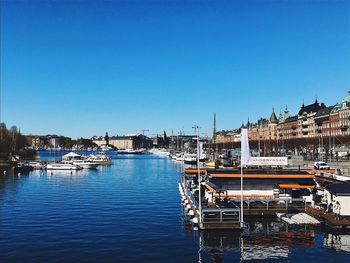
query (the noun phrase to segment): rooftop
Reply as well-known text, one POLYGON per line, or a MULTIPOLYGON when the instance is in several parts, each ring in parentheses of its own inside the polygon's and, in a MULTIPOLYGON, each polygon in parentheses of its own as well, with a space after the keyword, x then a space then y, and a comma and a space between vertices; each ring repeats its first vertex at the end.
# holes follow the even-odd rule
POLYGON ((321 109, 326 107, 323 103, 319 104, 317 100, 317 98, 313 104, 306 105, 306 106, 303 104, 298 114, 299 115, 303 115, 305 113, 309 114, 307 113, 317 112, 321 109))
POLYGON ((332 193, 337 195, 350 196, 350 181, 348 181, 344 182, 334 183, 326 186, 325 189, 332 193))
POLYGON ((335 106, 329 106, 331 107, 323 108, 318 111, 317 112, 315 116, 315 118, 320 117, 327 115, 329 115, 334 107, 335 106))

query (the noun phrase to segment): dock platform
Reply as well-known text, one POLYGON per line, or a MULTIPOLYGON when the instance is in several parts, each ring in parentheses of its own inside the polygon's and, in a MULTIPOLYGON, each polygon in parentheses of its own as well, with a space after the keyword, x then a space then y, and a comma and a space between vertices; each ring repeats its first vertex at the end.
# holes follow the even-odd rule
POLYGON ((277 217, 281 219, 283 221, 289 224, 294 225, 320 225, 321 223, 320 221, 309 215, 305 213, 289 214, 277 213, 277 217))
POLYGON ((335 220, 335 214, 333 213, 324 213, 324 210, 319 208, 307 207, 306 212, 310 215, 314 217, 323 222, 324 222, 325 226, 326 226, 334 230, 345 230, 350 231, 350 217, 344 217, 341 216, 339 220, 335 220))

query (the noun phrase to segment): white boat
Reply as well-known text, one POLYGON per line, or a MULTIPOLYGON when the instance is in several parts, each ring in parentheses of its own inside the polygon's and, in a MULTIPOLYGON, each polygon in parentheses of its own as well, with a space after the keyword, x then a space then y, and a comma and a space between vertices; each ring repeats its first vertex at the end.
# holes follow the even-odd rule
POLYGON ((177 161, 182 162, 184 162, 184 154, 180 153, 176 154, 174 159, 177 161))
POLYGON ((75 165, 77 165, 83 168, 84 169, 96 169, 99 164, 99 163, 89 161, 85 160, 74 160, 73 163, 75 165))
POLYGON ((82 168, 80 166, 68 163, 50 163, 46 165, 46 169, 49 170, 81 170, 82 168))
MULTIPOLYGON (((186 164, 190 164, 192 165, 197 164, 197 154, 185 154, 184 157, 184 163, 186 164)), ((202 153, 203 154, 200 154, 199 160, 200 162, 204 162, 208 159, 207 158, 206 154, 202 153)))
POLYGON ((189 164, 193 165, 197 164, 197 154, 185 154, 184 157, 184 162, 185 164, 189 164))
POLYGON ((32 161, 34 162, 29 162, 29 165, 33 167, 33 169, 38 170, 40 170, 45 168, 43 163, 40 161, 32 161))
POLYGON ((111 157, 102 152, 100 153, 94 154, 90 154, 90 155, 86 160, 86 161, 96 163, 98 164, 109 165, 112 163, 111 157))
POLYGON ((121 154, 141 154, 145 153, 145 150, 141 149, 121 149, 116 151, 118 152, 116 153, 121 154))
POLYGON ((165 149, 161 149, 155 148, 150 150, 149 149, 149 153, 150 153, 160 156, 164 156, 168 157, 170 156, 170 152, 165 149))

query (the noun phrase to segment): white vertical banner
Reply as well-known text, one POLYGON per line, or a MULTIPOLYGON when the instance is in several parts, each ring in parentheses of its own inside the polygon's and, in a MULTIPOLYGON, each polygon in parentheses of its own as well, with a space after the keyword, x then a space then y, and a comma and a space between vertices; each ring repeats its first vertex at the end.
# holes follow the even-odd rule
POLYGON ((203 151, 203 142, 200 142, 199 145, 199 153, 202 158, 204 152, 203 151))
POLYGON ((248 130, 243 128, 241 130, 241 202, 240 221, 242 229, 244 226, 244 219, 243 212, 244 214, 243 201, 243 166, 249 163, 251 158, 249 146, 248 130))
POLYGON ((248 164, 249 164, 251 158, 249 146, 248 131, 247 129, 243 128, 241 130, 241 166, 248 164))

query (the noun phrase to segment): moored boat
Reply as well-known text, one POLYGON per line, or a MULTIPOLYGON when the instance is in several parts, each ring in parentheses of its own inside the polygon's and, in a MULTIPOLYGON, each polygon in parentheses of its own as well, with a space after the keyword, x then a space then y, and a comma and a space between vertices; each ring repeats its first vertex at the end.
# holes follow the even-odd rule
POLYGON ((77 165, 66 163, 50 163, 46 165, 46 169, 49 170, 80 170, 83 168, 77 165))
POLYGON ((77 165, 83 168, 84 169, 96 169, 99 164, 95 162, 91 162, 86 160, 76 160, 72 162, 74 163, 72 164, 77 165))
POLYGON ((121 149, 116 151, 118 152, 116 153, 121 154, 141 154, 145 153, 145 150, 143 149, 121 149))
POLYGON ((105 165, 109 165, 113 162, 112 161, 111 157, 102 152, 95 154, 90 154, 86 161, 95 163, 105 165))

